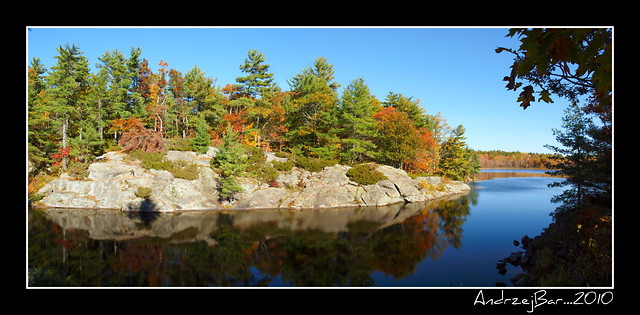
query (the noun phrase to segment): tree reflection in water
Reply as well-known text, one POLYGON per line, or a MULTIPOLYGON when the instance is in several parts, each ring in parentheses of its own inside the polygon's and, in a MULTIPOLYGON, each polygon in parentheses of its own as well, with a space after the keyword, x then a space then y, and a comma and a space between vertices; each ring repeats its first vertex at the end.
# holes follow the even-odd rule
MULTIPOLYGON (((383 220, 362 219, 349 221, 344 228, 336 232, 329 228, 293 228, 282 223, 292 218, 265 220, 248 225, 237 223, 243 219, 234 213, 209 213, 187 219, 197 222, 189 227, 166 232, 163 227, 183 225, 177 218, 162 214, 151 221, 131 216, 117 220, 134 220, 133 224, 121 221, 119 228, 125 231, 119 234, 90 231, 88 227, 97 225, 97 215, 76 214, 77 218, 69 218, 70 214, 54 214, 33 210, 29 211, 29 267, 53 271, 63 277, 71 276, 72 283, 81 286, 331 286, 376 286, 372 275, 376 270, 400 280, 413 273, 423 260, 430 258, 435 262, 447 247, 459 248, 462 243, 463 231, 462 227, 470 210, 469 202, 472 196, 464 196, 454 200, 443 200, 427 205, 422 209, 407 210, 409 206, 399 206, 396 215, 408 211, 413 211, 401 221, 389 223, 383 220), (165 219, 175 221, 162 225, 165 219)), ((366 209, 351 210, 358 214, 366 214, 366 209)))

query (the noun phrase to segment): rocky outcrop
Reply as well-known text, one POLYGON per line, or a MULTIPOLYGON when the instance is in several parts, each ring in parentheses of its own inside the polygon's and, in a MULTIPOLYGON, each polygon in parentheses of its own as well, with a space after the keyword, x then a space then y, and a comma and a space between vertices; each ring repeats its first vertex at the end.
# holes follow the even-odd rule
POLYGON ((469 186, 461 182, 444 182, 438 177, 419 177, 413 180, 402 170, 387 166, 378 166, 377 170, 388 178, 371 185, 361 185, 349 179, 346 173, 351 167, 340 165, 325 167, 322 171, 313 173, 297 168, 280 174, 273 187, 251 178, 239 178, 239 182, 244 191, 237 193, 233 202, 219 202, 219 183, 218 176, 209 166, 209 162, 216 150, 209 150, 206 155, 198 155, 193 152, 168 151, 165 158, 171 161, 183 161, 198 165, 198 177, 193 180, 177 178, 167 171, 151 170, 144 169, 139 162, 124 158, 127 154, 115 152, 109 152, 89 166, 89 174, 86 180, 77 180, 70 178, 64 174, 43 187, 39 192, 43 197, 38 204, 45 207, 65 208, 120 209, 124 211, 156 211, 165 212, 179 210, 249 209, 290 208, 294 209, 375 206, 380 206, 406 202, 412 203, 426 201, 450 195, 463 193, 469 190, 469 186), (140 187, 151 189, 151 195, 145 199, 135 194, 140 187))
POLYGON ((47 207, 114 209, 119 209, 129 211, 169 211, 185 209, 195 210, 200 209, 209 209, 219 207, 217 200, 217 175, 208 167, 199 168, 198 178, 192 181, 176 178, 166 170, 146 170, 136 161, 123 160, 124 154, 109 152, 104 157, 101 162, 94 163, 89 166, 87 180, 75 180, 64 175, 41 188, 39 193, 45 195, 39 203, 47 207), (151 188, 151 197, 146 199, 137 197, 135 193, 141 187, 151 188))

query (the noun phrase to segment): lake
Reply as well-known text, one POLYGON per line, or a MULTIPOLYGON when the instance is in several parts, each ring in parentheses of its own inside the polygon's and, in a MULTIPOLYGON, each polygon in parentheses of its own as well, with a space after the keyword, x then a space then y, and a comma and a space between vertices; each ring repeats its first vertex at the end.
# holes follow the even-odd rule
POLYGON ((509 279, 523 270, 508 264, 506 274, 500 275, 495 267, 498 260, 522 249, 513 245, 513 240, 520 240, 524 234, 534 238, 552 221, 549 213, 557 206, 550 202, 551 196, 562 193, 562 188, 547 188, 548 184, 562 179, 545 176, 543 170, 499 170, 481 170, 481 180, 470 184, 472 190, 466 195, 428 203, 400 204, 384 207, 297 210, 241 210, 164 213, 126 213, 114 210, 28 210, 28 268, 51 272, 53 278, 69 278, 66 284, 90 287, 105 286, 128 287, 168 286, 191 287, 214 286, 276 286, 316 287, 351 286, 406 287, 493 287, 498 280, 510 285, 509 279))

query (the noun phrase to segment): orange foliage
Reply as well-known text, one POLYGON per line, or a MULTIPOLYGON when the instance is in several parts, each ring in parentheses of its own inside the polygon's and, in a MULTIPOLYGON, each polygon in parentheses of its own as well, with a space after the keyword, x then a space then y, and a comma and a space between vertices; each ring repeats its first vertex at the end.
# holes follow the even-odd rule
POLYGON ((159 131, 157 132, 144 128, 140 121, 136 119, 132 122, 133 126, 123 134, 118 143, 123 146, 125 151, 132 151, 138 149, 149 153, 162 151, 163 149, 162 133, 159 131))
POLYGON ((372 117, 379 122, 377 128, 380 136, 377 140, 376 146, 384 152, 384 158, 389 162, 398 166, 402 165, 405 171, 418 174, 425 173, 432 173, 435 171, 437 155, 437 143, 433 134, 428 130, 424 128, 416 128, 413 122, 406 113, 397 110, 392 106, 382 108, 372 117))
POLYGON ((247 112, 248 111, 244 110, 237 113, 227 113, 222 116, 223 123, 220 125, 222 129, 222 134, 226 128, 226 124, 231 124, 234 131, 240 134, 245 131, 246 117, 247 112))
POLYGON ((128 119, 124 120, 119 118, 115 119, 111 122, 111 127, 108 128, 112 130, 120 132, 125 132, 132 129, 137 128, 143 125, 141 121, 135 117, 131 117, 128 119))
POLYGON ((437 161, 437 144, 431 132, 425 128, 421 128, 417 130, 418 132, 418 143, 416 149, 416 154, 415 156, 405 160, 407 171, 418 174, 426 173, 428 174, 435 173, 437 161))

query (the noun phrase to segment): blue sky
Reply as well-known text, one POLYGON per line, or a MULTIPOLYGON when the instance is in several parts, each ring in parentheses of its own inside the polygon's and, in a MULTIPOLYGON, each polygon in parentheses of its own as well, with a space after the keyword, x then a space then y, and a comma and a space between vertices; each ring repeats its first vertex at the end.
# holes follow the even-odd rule
POLYGON ((337 81, 342 85, 339 92, 352 80, 362 77, 373 92, 382 102, 389 91, 419 99, 426 112, 433 115, 440 111, 451 127, 461 124, 466 128, 467 142, 472 149, 550 153, 543 144, 557 145, 550 128, 560 128, 564 109, 569 105, 568 101, 555 97, 553 104, 535 103, 524 111, 516 103, 517 93, 506 90, 503 77, 509 74, 513 56, 507 53, 498 54, 494 51, 498 46, 514 48, 519 46, 519 39, 506 37, 508 28, 32 28, 27 33, 27 64, 36 56, 48 69, 55 64, 56 47, 69 43, 77 44, 89 60, 92 70, 99 57, 109 50, 118 49, 128 56, 132 47, 141 47, 142 57, 148 59, 151 68, 155 73, 162 58, 170 67, 185 73, 196 65, 204 71, 206 76, 215 77, 217 86, 232 83, 242 74, 238 68, 247 56, 248 49, 256 49, 264 54, 277 84, 284 90, 290 89, 286 81, 314 62, 315 57, 324 56, 334 67, 337 81))

